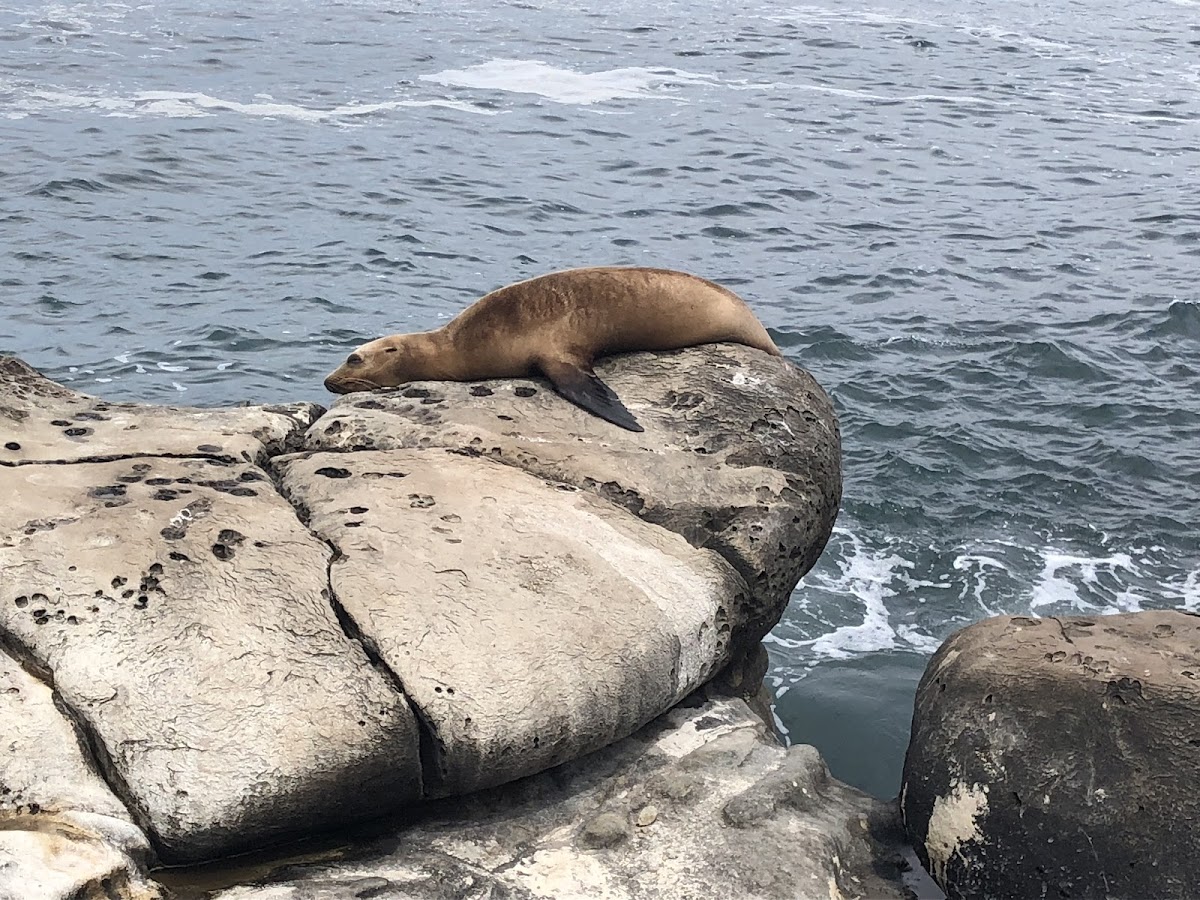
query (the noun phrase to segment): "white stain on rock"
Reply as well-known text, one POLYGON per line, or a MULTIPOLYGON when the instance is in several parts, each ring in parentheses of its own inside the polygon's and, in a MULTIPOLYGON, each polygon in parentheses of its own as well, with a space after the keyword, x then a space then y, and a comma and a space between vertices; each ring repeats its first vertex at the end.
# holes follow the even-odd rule
POLYGON ((946 868, 952 857, 961 853, 960 849, 967 841, 982 841, 983 837, 977 823, 988 807, 987 788, 978 784, 968 786, 960 781, 952 785, 949 793, 935 800, 926 835, 926 849, 931 873, 939 884, 945 884, 946 868))

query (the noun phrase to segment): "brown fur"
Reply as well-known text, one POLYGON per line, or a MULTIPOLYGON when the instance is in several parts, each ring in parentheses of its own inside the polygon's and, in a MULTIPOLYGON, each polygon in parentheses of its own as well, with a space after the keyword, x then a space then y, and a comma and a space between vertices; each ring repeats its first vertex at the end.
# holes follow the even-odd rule
POLYGON ((723 341, 746 344, 773 355, 782 354, 746 304, 731 291, 696 276, 664 269, 596 267, 555 272, 512 284, 487 294, 443 327, 429 332, 393 335, 367 343, 353 353, 362 363, 345 363, 326 379, 326 386, 336 394, 398 385, 417 380, 474 380, 534 374, 540 360, 567 359, 589 363, 597 357, 624 351, 673 349, 723 341))
POLYGON ((675 349, 707 343, 726 342, 741 343, 778 356, 780 351, 747 305, 735 293, 702 278, 681 272, 655 268, 591 267, 554 272, 497 289, 478 300, 446 325, 433 331, 389 336, 362 345, 324 383, 333 393, 348 393, 424 380, 466 381, 545 374, 566 397, 607 418, 594 404, 563 388, 568 383, 591 378, 628 417, 628 412, 591 371, 592 360, 616 352, 675 349))

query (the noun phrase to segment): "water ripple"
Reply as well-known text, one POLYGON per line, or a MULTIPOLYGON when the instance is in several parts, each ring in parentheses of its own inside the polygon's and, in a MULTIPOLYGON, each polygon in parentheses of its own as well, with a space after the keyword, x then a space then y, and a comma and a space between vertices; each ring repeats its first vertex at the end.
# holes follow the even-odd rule
POLYGON ((1193 174, 1200 138, 1190 6, 1139 1, 1083 7, 1018 0, 1001 9, 925 0, 853 8, 776 2, 640 5, 618 0, 601 12, 577 0, 481 7, 465 0, 402 6, 371 0, 334 6, 79 2, 0 5, 0 116, 6 139, 0 174, 1 351, 16 352, 54 377, 111 398, 203 404, 327 398, 320 378, 363 338, 438 326, 487 289, 552 269, 592 263, 643 263, 691 269, 731 285, 749 300, 786 352, 830 389, 842 420, 846 482, 838 533, 794 600, 771 645, 777 686, 794 703, 814 665, 911 665, 907 678, 948 631, 990 612, 1099 612, 1167 605, 1200 610, 1200 554, 1194 537, 1200 498, 1200 305, 1195 286, 1200 210, 1193 174))

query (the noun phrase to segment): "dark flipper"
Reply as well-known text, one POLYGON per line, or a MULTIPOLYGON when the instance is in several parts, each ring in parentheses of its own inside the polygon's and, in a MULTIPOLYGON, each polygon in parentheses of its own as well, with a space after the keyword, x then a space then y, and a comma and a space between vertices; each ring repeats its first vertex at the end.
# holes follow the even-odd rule
POLYGON ((539 367, 560 395, 587 411, 609 422, 631 431, 642 432, 643 428, 608 385, 594 373, 589 365, 559 360, 539 360, 539 367))

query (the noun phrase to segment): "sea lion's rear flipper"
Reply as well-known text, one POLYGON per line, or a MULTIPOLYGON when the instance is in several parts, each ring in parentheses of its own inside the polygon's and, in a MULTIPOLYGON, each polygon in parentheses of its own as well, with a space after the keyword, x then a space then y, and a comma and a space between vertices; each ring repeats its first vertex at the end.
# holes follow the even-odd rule
POLYGON ((542 360, 537 364, 560 395, 584 409, 609 422, 631 431, 642 432, 643 428, 608 385, 597 376, 589 365, 559 360, 552 361, 542 360))

